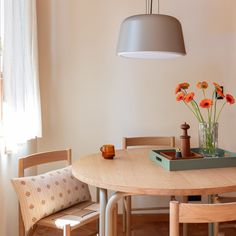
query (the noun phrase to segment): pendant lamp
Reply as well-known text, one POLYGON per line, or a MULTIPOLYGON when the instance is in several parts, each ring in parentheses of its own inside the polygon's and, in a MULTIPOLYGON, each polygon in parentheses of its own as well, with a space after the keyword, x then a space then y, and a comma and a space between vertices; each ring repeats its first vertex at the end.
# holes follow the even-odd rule
POLYGON ((152 14, 152 6, 153 0, 146 0, 147 9, 147 13, 138 15, 131 16, 125 19, 121 25, 120 32, 117 49, 117 55, 129 58, 150 59, 155 59, 174 58, 186 55, 184 41, 181 24, 176 18, 172 16, 159 14, 159 0, 158 1, 158 14, 152 14))

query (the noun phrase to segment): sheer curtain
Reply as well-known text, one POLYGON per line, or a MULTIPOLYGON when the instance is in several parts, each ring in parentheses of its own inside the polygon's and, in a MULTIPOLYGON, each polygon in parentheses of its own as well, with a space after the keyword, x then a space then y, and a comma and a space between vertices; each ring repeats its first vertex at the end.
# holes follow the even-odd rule
POLYGON ((4 97, 3 112, 3 133, 7 148, 36 137, 41 137, 41 118, 40 97, 38 75, 37 32, 36 5, 36 0, 4 0, 4 41, 3 64, 4 87, 3 90, 4 97))

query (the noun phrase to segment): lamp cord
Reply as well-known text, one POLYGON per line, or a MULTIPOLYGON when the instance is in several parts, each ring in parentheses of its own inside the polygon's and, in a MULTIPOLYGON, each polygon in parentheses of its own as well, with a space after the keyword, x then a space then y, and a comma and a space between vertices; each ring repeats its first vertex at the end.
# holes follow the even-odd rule
POLYGON ((150 14, 152 14, 153 4, 153 0, 151 0, 150 5, 150 14))
POLYGON ((146 14, 149 14, 149 0, 146 0, 146 14))
MULTIPOLYGON (((146 0, 146 13, 148 14, 152 14, 153 12, 153 0, 146 0)), ((158 9, 158 14, 160 14, 160 2, 161 1, 157 0, 158 4, 158 8, 157 11, 158 9)))

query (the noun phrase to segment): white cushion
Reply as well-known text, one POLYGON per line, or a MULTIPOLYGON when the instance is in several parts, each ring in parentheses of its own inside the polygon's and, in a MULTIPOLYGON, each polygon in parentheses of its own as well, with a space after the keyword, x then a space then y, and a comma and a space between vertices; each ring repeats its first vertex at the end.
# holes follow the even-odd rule
POLYGON ((27 177, 16 178, 12 179, 12 183, 17 194, 21 209, 23 221, 24 221, 25 229, 28 230, 39 220, 51 214, 81 202, 89 200, 91 198, 89 190, 88 185, 80 181, 73 176, 71 170, 71 166, 65 168, 45 173, 40 175, 27 177))

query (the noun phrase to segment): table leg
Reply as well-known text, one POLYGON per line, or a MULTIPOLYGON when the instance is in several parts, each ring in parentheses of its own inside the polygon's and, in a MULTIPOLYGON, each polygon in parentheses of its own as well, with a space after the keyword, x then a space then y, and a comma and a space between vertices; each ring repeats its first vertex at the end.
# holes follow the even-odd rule
POLYGON ((118 221, 117 223, 118 209, 118 205, 116 202, 113 212, 113 236, 117 236, 117 225, 118 221))
POLYGON ((126 205, 127 207, 126 203, 127 205, 126 197, 124 197, 122 201, 122 208, 123 206, 122 213, 123 213, 122 216, 122 230, 124 234, 126 231, 126 223, 127 219, 126 221, 127 214, 126 213, 127 209, 126 205))
POLYGON ((100 188, 99 190, 100 200, 100 209, 99 226, 99 236, 105 236, 105 220, 106 212, 107 196, 107 190, 105 189, 100 188))
POLYGON ((119 192, 115 192, 109 199, 107 203, 106 210, 106 214, 105 231, 105 236, 113 236, 113 214, 112 214, 116 203, 123 197, 129 194, 125 193, 119 192))

